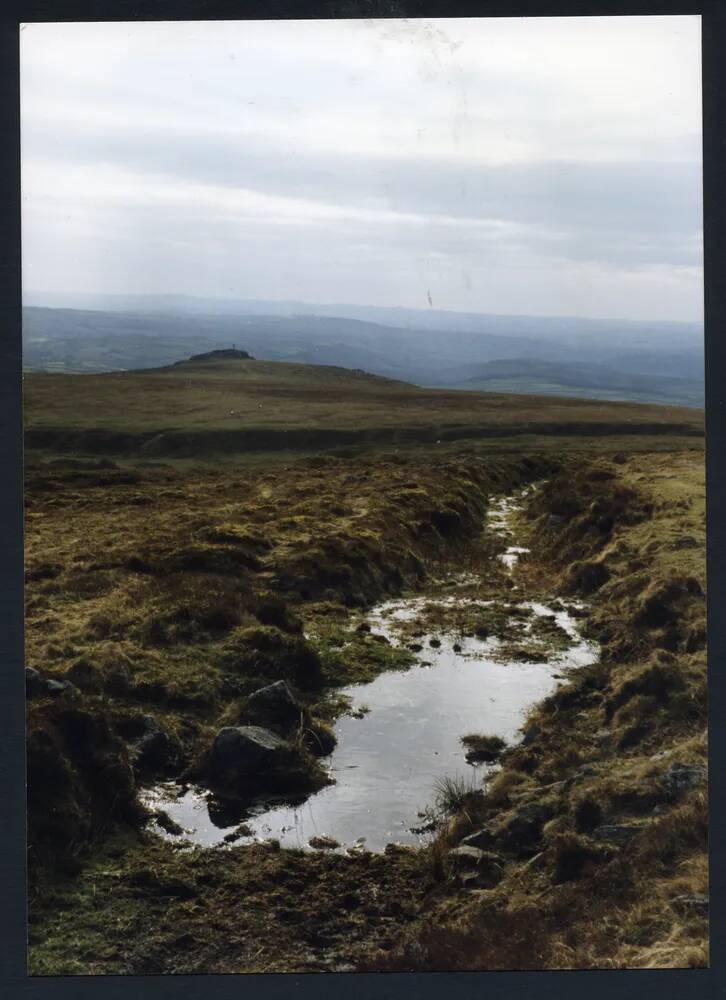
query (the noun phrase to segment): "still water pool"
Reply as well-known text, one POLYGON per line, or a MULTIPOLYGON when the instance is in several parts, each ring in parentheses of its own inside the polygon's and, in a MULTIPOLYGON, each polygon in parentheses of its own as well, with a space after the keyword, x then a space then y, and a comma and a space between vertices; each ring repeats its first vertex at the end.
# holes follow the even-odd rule
MULTIPOLYGON (((364 715, 340 717, 335 727, 338 744, 326 762, 335 783, 297 804, 260 802, 242 817, 223 816, 201 789, 165 784, 146 791, 145 804, 151 808, 164 810, 185 832, 176 838, 206 847, 226 843, 231 836, 236 844, 274 838, 284 847, 308 848, 311 838, 331 837, 344 849, 382 850, 388 843, 417 844, 423 841, 420 812, 435 801, 437 779, 460 776, 480 785, 488 768, 467 763, 460 738, 469 733, 496 735, 514 743, 528 709, 554 690, 565 670, 582 666, 596 659, 596 647, 579 636, 575 620, 568 610, 552 610, 544 604, 522 602, 537 615, 552 615, 573 640, 570 648, 546 663, 500 662, 494 657, 499 640, 439 636, 440 648, 426 648, 418 655, 422 661, 407 670, 383 673, 372 682, 344 689, 354 708, 366 708, 364 715), (241 819, 247 826, 243 834, 234 837, 241 819)), ((374 630, 396 643, 396 622, 416 614, 424 601, 422 597, 383 603, 367 617, 374 630)), ((420 637, 421 644, 428 647, 428 637, 420 637)))

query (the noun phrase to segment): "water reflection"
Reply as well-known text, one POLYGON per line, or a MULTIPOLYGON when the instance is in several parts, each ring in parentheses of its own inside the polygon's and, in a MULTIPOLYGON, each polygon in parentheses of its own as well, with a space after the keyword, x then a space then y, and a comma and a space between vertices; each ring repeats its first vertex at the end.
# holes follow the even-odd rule
MULTIPOLYGON (((370 711, 359 717, 343 716, 335 726, 338 744, 328 762, 336 783, 297 803, 265 801, 243 811, 239 805, 209 801, 201 789, 160 785, 146 793, 146 805, 164 810, 185 832, 187 839, 202 846, 275 838, 285 847, 307 848, 312 837, 332 837, 343 848, 381 850, 390 842, 419 844, 423 836, 411 829, 421 823, 420 811, 434 799, 436 780, 444 776, 485 774, 486 764, 474 769, 466 760, 460 737, 469 733, 497 734, 509 742, 514 741, 528 709, 555 689, 564 667, 578 667, 595 660, 596 648, 579 637, 574 619, 567 610, 553 610, 541 603, 522 602, 537 615, 552 615, 574 642, 569 650, 547 663, 497 662, 493 657, 498 640, 439 636, 441 645, 422 652, 428 662, 403 671, 383 673, 372 682, 344 689, 355 707, 365 704, 370 711)), ((377 630, 395 642, 395 622, 415 615, 430 599, 416 598, 382 604, 368 618, 377 630)))

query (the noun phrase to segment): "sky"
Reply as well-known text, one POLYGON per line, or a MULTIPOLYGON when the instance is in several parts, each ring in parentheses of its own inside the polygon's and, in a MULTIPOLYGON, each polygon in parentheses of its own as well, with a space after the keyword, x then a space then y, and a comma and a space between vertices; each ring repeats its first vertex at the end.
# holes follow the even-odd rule
POLYGON ((703 314, 700 18, 695 16, 399 20, 73 23, 21 25, 21 117, 24 293, 173 294, 445 309, 472 312, 684 320, 700 320, 703 314))

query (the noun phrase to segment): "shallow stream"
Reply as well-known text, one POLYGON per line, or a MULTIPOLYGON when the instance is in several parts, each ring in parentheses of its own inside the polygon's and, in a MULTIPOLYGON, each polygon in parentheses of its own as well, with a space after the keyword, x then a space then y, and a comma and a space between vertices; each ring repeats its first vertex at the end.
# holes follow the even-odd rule
MULTIPOLYGON (((417 844, 424 840, 422 811, 435 803, 437 781, 457 776, 479 786, 490 765, 469 765, 460 738, 468 734, 500 735, 508 744, 516 741, 528 709, 554 690, 567 671, 594 661, 598 649, 580 637, 576 624, 577 605, 550 607, 542 603, 520 601, 519 607, 531 610, 529 621, 550 615, 569 637, 572 645, 544 662, 501 661, 498 638, 464 638, 442 634, 418 636, 418 663, 407 670, 382 673, 372 682, 344 688, 355 714, 342 716, 334 726, 338 743, 327 763, 334 782, 298 805, 265 803, 251 809, 241 820, 218 814, 202 788, 181 788, 173 783, 159 785, 145 793, 145 804, 151 809, 161 809, 185 830, 179 838, 204 846, 275 838, 284 847, 309 848, 311 838, 330 837, 343 849, 382 850, 388 843, 417 844)), ((450 595, 436 599, 416 597, 386 602, 373 609, 366 618, 373 631, 395 644, 400 642, 399 623, 416 616, 424 605, 473 600, 450 595)), ((507 519, 513 508, 510 498, 492 505, 491 527, 508 536, 507 519)), ((508 568, 515 564, 519 547, 511 545, 503 555, 508 568)))

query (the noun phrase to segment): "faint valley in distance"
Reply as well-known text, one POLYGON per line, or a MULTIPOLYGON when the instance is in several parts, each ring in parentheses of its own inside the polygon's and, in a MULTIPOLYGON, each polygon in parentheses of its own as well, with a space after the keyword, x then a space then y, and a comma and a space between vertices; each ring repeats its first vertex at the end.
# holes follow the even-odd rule
POLYGON ((378 307, 250 300, 199 299, 189 296, 86 296, 80 301, 84 308, 69 308, 70 299, 49 295, 29 296, 23 312, 25 369, 29 370, 92 372, 158 367, 198 352, 236 346, 263 360, 342 366, 430 387, 627 400, 699 407, 704 403, 703 332, 702 323, 669 323, 560 317, 512 316, 378 307))

